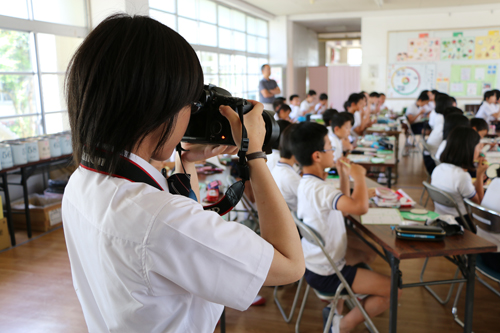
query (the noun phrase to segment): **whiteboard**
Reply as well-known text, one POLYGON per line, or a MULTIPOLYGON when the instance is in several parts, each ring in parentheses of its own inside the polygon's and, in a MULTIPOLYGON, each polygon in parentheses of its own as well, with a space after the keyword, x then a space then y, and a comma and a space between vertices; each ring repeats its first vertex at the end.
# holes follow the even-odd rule
POLYGON ((458 29, 419 31, 389 31, 388 36, 388 62, 386 80, 388 98, 416 98, 422 90, 436 89, 456 97, 476 99, 483 96, 484 91, 500 87, 500 76, 498 72, 500 68, 500 26, 474 29, 458 29))

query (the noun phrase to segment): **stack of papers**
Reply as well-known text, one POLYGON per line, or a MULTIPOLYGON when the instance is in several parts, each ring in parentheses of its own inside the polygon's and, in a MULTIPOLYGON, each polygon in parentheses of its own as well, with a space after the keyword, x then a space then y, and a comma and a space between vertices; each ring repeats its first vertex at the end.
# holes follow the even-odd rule
POLYGON ((401 214, 398 209, 388 208, 370 208, 367 213, 361 217, 361 223, 367 225, 399 225, 403 220, 401 214))

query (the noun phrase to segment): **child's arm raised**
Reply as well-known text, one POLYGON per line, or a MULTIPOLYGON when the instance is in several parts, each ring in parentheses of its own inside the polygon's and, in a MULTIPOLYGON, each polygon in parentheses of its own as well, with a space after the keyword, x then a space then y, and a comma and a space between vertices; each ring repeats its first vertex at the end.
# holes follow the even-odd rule
POLYGON ((354 189, 351 197, 345 195, 340 198, 337 204, 337 209, 348 214, 361 215, 365 214, 368 210, 368 191, 365 180, 366 170, 362 166, 355 164, 350 164, 350 174, 354 180, 354 189))

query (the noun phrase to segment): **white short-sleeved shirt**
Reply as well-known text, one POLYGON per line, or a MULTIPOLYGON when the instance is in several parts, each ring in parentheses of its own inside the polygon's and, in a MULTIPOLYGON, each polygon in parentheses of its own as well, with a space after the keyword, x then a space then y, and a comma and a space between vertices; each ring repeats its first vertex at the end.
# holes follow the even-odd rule
POLYGON ((224 305, 242 310, 249 307, 266 279, 274 253, 273 247, 245 226, 224 220, 216 213, 204 210, 199 203, 189 198, 169 193, 166 180, 153 166, 137 156, 131 155, 129 159, 143 169, 166 191, 161 191, 144 183, 138 183, 90 171, 81 166, 72 175, 65 190, 62 209, 65 236, 71 267, 74 287, 82 307, 89 332, 213 332, 224 305))
POLYGON ((317 103, 315 106, 315 111, 320 114, 324 112, 327 108, 327 105, 322 105, 321 103, 317 103))
POLYGON ((447 140, 443 140, 439 146, 436 153, 435 157, 439 160, 441 155, 444 150, 445 149, 447 140))
MULTIPOLYGON (((345 264, 345 257, 347 246, 347 238, 344 218, 341 211, 337 210, 337 205, 338 201, 343 194, 333 185, 314 175, 305 174, 301 179, 298 190, 298 204, 297 215, 304 223, 313 228, 320 234, 325 242, 325 248, 339 269, 343 268, 345 264)), ((303 237, 302 244, 305 260, 305 264, 307 269, 317 274, 325 276, 335 274, 334 270, 319 247, 310 243, 303 237)))
POLYGON ((272 175, 275 181, 287 204, 291 211, 297 211, 297 192, 301 177, 293 167, 285 163, 278 162, 272 171, 272 175))
POLYGON ((428 101, 430 102, 425 105, 422 107, 426 110, 425 113, 428 114, 435 110, 435 102, 433 101, 428 101))
POLYGON ((432 129, 433 129, 435 125, 436 117, 437 114, 434 109, 430 112, 429 117, 428 123, 431 128, 432 129))
POLYGON ((355 111, 353 115, 354 119, 354 123, 352 126, 351 130, 351 134, 355 136, 355 137, 360 136, 353 130, 356 128, 361 125, 361 112, 359 111, 355 111))
POLYGON ((328 136, 330 140, 332 146, 335 150, 334 151, 334 160, 335 162, 340 158, 343 156, 343 147, 342 142, 333 131, 330 125, 327 127, 328 131, 328 136))
POLYGON ((436 114, 435 118, 434 127, 431 132, 426 142, 428 142, 427 143, 432 154, 435 155, 439 146, 443 140, 443 136, 444 118, 442 114, 436 114))
POLYGON ((309 110, 309 109, 312 105, 312 103, 310 103, 306 100, 303 100, 300 105, 300 112, 304 112, 309 110))
MULTIPOLYGON (((500 213, 500 178, 495 178, 490 184, 482 200, 481 205, 487 208, 495 211, 500 213)), ((500 234, 496 233, 490 233, 478 227, 477 230, 477 235, 497 245, 497 252, 500 252, 500 234)))
POLYGON ((291 111, 290 116, 289 114, 290 119, 294 120, 298 118, 299 116, 300 106, 294 105, 290 105, 291 111))
MULTIPOLYGON (((406 110, 406 115, 411 115, 416 116, 422 109, 422 107, 417 106, 416 103, 413 103, 409 105, 406 110)), ((421 122, 423 117, 423 115, 419 115, 413 122, 414 123, 421 122)))
POLYGON ((498 112, 498 108, 497 108, 496 104, 491 104, 485 101, 484 101, 476 114, 477 119, 478 118, 482 118, 489 123, 496 120, 497 119, 493 116, 493 114, 498 112))
POLYGON ((280 158, 280 154, 279 150, 277 150, 273 149, 271 154, 267 155, 267 161, 266 163, 270 171, 272 171, 276 165, 280 158))
MULTIPOLYGON (((471 198, 475 196, 476 191, 469 173, 465 171, 460 167, 447 163, 440 163, 433 171, 431 177, 431 185, 432 185, 448 193, 454 198, 458 205, 461 213, 465 215, 467 212, 463 200, 465 198, 471 198)), ((454 207, 447 207, 437 203, 435 203, 435 211, 440 214, 448 214, 456 217, 459 216, 454 207)))

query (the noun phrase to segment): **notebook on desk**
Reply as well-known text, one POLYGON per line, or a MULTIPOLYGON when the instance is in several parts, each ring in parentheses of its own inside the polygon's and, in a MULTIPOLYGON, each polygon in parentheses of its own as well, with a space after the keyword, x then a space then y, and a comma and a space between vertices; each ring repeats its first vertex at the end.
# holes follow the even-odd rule
POLYGON ((369 208, 367 214, 361 216, 361 223, 365 225, 400 225, 403 219, 399 210, 392 208, 369 208))

